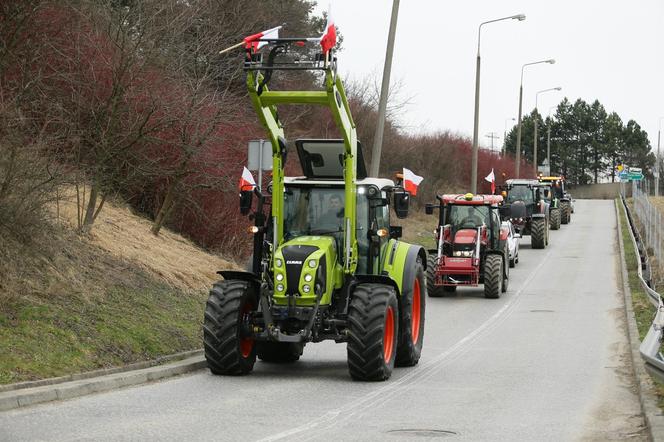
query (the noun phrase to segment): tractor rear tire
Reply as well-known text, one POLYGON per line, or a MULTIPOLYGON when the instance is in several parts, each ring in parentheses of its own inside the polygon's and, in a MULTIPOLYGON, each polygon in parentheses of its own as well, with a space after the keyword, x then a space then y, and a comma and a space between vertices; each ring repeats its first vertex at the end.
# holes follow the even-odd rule
POLYGON ((212 373, 218 375, 240 375, 252 372, 256 358, 256 347, 253 339, 241 336, 243 318, 249 312, 257 308, 256 297, 246 281, 226 280, 215 283, 210 293, 205 309, 203 327, 204 349, 205 357, 212 373))
POLYGON ((559 208, 554 208, 550 210, 551 227, 550 225, 551 230, 558 230, 560 229, 561 221, 561 209, 559 208))
POLYGON ((562 202, 561 203, 561 224, 568 224, 570 221, 570 203, 566 201, 562 202))
POLYGON ((427 295, 430 297, 442 297, 444 294, 441 289, 441 286, 436 286, 435 281, 435 271, 437 256, 432 254, 428 254, 427 261, 426 283, 427 289, 427 295))
POLYGON ((379 284, 361 284, 355 288, 349 310, 348 319, 348 331, 347 356, 349 371, 352 378, 364 381, 383 381, 389 378, 392 373, 396 357, 398 341, 399 310, 395 289, 389 285, 379 284))
POLYGON ((545 249, 547 242, 547 225, 546 227, 547 220, 544 218, 539 218, 531 220, 531 243, 533 249, 545 249))
POLYGON ((501 256, 492 254, 493 255, 487 255, 484 264, 484 293, 486 298, 499 298, 502 291, 503 275, 503 260, 501 256))
POLYGON ((298 361, 303 352, 304 344, 300 343, 284 342, 264 342, 256 342, 256 349, 257 357, 264 362, 273 363, 290 363, 298 361))
POLYGON ((418 258, 416 265, 415 276, 412 289, 408 292, 404 289, 401 299, 401 304, 399 328, 399 341, 396 354, 395 365, 402 367, 413 366, 418 363, 421 353, 423 342, 425 314, 425 301, 426 297, 425 292, 426 282, 422 265, 418 258))

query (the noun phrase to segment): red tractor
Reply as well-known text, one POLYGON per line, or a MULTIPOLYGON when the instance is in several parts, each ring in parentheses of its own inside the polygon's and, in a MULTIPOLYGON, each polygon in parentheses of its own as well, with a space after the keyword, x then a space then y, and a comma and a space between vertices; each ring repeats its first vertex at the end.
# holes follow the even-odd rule
POLYGON ((436 231, 437 250, 430 250, 427 268, 427 288, 429 296, 436 297, 442 296, 444 292, 453 293, 458 286, 477 286, 484 283, 484 293, 486 298, 499 298, 500 294, 507 291, 509 272, 509 254, 507 240, 509 232, 500 224, 499 207, 504 199, 499 195, 474 195, 469 193, 464 195, 437 195, 438 205, 426 204, 426 214, 433 214, 435 208, 439 208, 439 221, 436 231))

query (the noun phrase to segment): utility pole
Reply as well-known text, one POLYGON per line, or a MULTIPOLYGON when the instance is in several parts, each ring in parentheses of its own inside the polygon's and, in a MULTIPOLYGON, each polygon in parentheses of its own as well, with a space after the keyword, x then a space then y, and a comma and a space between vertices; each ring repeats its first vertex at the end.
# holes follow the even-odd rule
POLYGON ((486 137, 491 139, 491 152, 493 152, 494 148, 494 140, 496 140, 500 138, 495 132, 491 132, 487 134, 486 137))
POLYGON ((386 111, 392 62, 399 5, 399 0, 393 0, 392 12, 389 30, 385 61, 382 81, 381 92, 379 101, 378 118, 374 139, 370 171, 370 176, 377 177, 379 173, 382 144, 386 111))

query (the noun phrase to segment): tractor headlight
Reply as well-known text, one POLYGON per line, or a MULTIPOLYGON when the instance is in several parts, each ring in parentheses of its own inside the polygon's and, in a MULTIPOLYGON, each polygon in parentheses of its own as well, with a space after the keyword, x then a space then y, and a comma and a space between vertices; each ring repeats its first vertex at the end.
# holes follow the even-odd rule
POLYGON ((284 285, 282 284, 277 284, 276 289, 278 290, 276 291, 283 292, 284 290, 284 285))
POLYGON ((466 251, 461 253, 463 253, 463 256, 468 257, 472 257, 473 255, 473 251, 466 251))
POLYGON ((311 268, 315 268, 317 264, 317 263, 315 259, 312 259, 308 261, 308 266, 311 268))
POLYGON ((457 257, 461 257, 462 256, 462 252, 460 251, 454 251, 453 254, 453 256, 457 257))
POLYGON ((282 261, 282 260, 278 258, 276 259, 275 260, 275 266, 278 267, 282 267, 283 262, 282 261))
POLYGON ((277 273, 276 278, 277 281, 283 281, 284 277, 285 276, 281 273, 277 273))
POLYGON ((306 285, 303 285, 302 289, 304 293, 309 293, 311 289, 310 285, 304 284, 306 285))
POLYGON ((307 282, 311 282, 313 278, 314 277, 310 274, 305 274, 304 279, 307 282))

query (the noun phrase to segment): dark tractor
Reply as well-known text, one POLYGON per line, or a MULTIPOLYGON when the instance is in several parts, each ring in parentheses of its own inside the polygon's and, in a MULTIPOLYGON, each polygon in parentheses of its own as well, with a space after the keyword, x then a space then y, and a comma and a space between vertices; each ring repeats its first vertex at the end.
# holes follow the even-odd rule
POLYGON ((558 200, 561 214, 561 224, 567 224, 571 222, 571 214, 573 211, 572 196, 567 190, 564 176, 540 176, 538 181, 545 183, 550 183, 553 193, 558 200))
POLYGON ((427 291, 430 297, 441 297, 445 292, 452 293, 459 286, 477 286, 484 283, 484 293, 486 298, 499 298, 501 293, 507 291, 509 274, 509 254, 507 240, 509 232, 501 226, 499 208, 504 198, 499 195, 437 195, 438 205, 426 204, 426 214, 433 214, 435 208, 439 210, 439 219, 436 230, 437 250, 430 250, 427 268, 427 291))
POLYGON ((543 198, 542 191, 537 180, 529 179, 508 179, 502 187, 502 194, 504 201, 500 211, 502 219, 510 219, 518 233, 531 236, 531 244, 534 249, 543 249, 549 244, 549 209, 548 204, 543 198))

